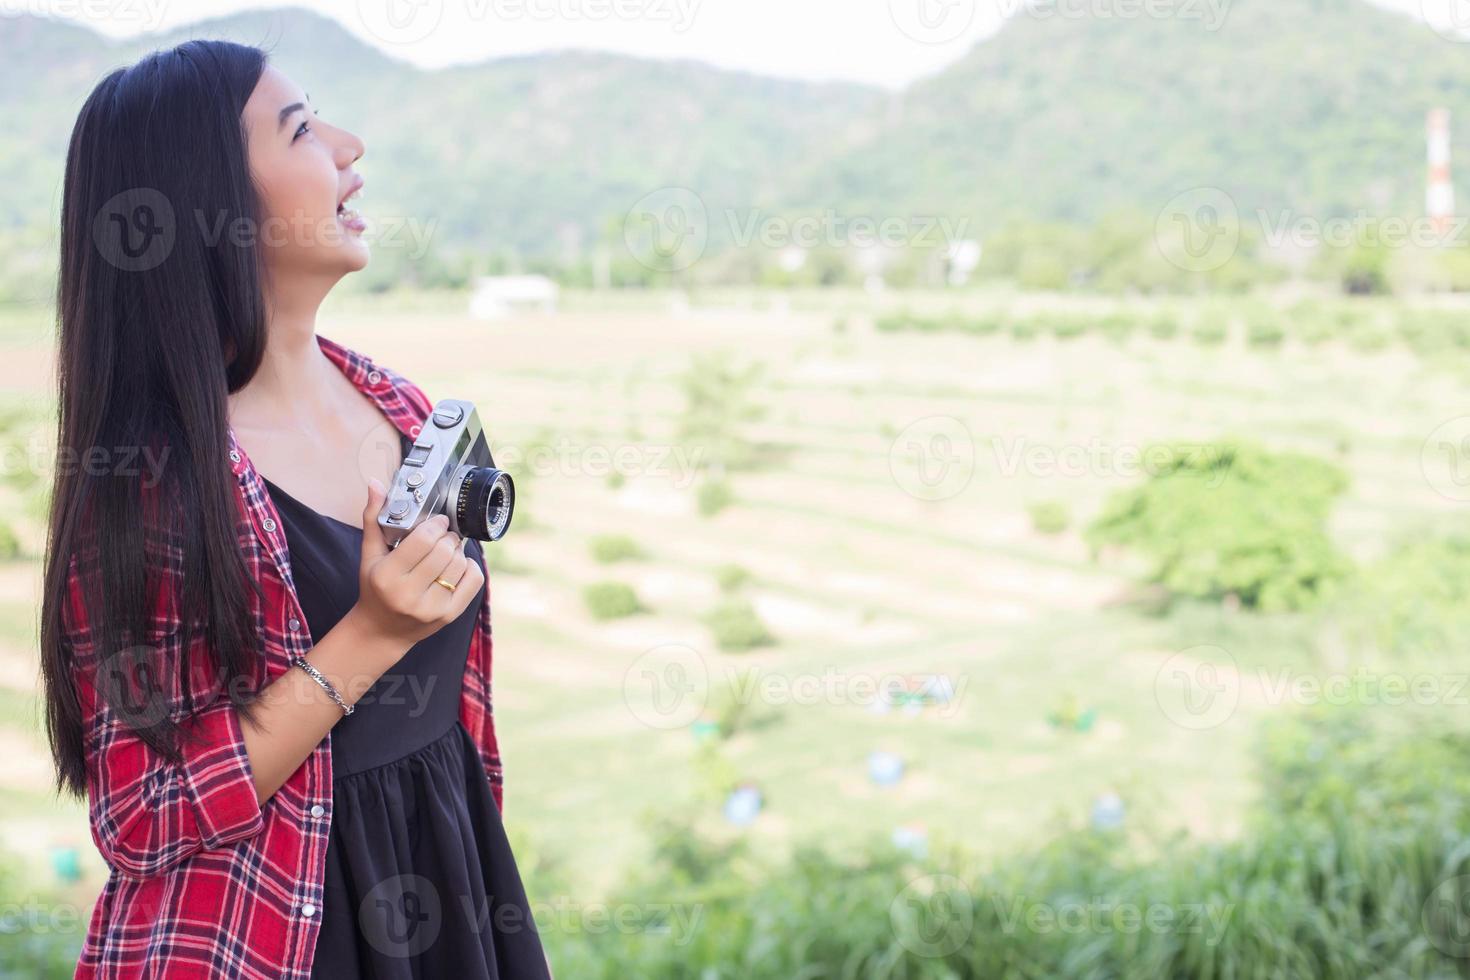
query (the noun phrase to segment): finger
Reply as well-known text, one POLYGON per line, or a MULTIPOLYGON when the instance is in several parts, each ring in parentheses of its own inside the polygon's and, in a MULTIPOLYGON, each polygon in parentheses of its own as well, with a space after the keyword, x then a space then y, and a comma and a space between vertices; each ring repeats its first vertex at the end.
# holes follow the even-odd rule
MULTIPOLYGON (((484 579, 477 563, 466 555, 461 566, 457 558, 455 564, 459 566, 459 576, 455 583, 456 587, 452 594, 446 597, 447 607, 440 616, 449 620, 458 617, 478 596, 484 579)), ((445 578, 449 579, 450 569, 446 571, 445 578)))
POLYGON ((418 525, 400 542, 392 557, 401 573, 405 575, 409 574, 414 568, 448 532, 449 518, 443 514, 436 514, 418 525))
POLYGON ((386 490, 376 478, 369 479, 367 500, 363 514, 363 539, 361 553, 361 565, 365 567, 390 552, 386 537, 377 522, 378 515, 381 511, 386 495, 386 490))
POLYGON ((431 580, 426 588, 438 598, 437 594, 442 591, 447 604, 453 606, 458 598, 457 592, 465 577, 465 569, 468 559, 460 549, 455 549, 448 562, 435 578, 431 580), (443 580, 455 586, 454 590, 447 589, 437 583, 443 580))
POLYGON ((449 566, 455 555, 461 553, 465 539, 452 532, 446 532, 434 545, 407 576, 407 585, 412 591, 421 592, 433 586, 434 581, 441 576, 449 566))

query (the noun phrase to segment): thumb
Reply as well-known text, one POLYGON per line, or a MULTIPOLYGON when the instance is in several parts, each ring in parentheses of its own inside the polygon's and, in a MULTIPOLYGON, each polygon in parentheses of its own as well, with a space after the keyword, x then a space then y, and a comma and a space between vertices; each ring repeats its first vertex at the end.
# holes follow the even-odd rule
POLYGON ((370 478, 367 499, 363 515, 363 537, 361 557, 363 568, 389 552, 387 540, 377 520, 386 498, 386 490, 377 478, 370 478))

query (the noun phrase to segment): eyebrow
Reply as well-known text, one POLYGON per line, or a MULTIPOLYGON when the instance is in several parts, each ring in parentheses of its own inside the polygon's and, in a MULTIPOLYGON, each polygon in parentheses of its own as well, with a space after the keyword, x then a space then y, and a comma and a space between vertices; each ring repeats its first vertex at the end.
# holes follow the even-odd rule
MULTIPOLYGON (((306 104, 301 102, 296 102, 286 106, 280 110, 278 118, 278 130, 284 126, 291 114, 298 110, 302 110, 306 108, 306 104)), ((306 93, 306 97, 309 101, 309 93, 306 93)))

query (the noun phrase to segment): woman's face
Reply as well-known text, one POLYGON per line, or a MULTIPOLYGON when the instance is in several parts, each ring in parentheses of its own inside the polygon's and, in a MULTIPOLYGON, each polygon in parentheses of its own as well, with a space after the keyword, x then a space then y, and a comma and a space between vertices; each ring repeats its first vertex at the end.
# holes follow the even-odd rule
POLYGON ((362 238, 362 221, 349 204, 339 213, 339 204, 362 183, 351 165, 365 152, 362 141, 350 132, 327 123, 315 113, 305 92, 286 76, 268 64, 245 106, 243 118, 247 133, 250 169, 261 197, 263 224, 258 237, 267 266, 274 276, 317 273, 334 279, 366 266, 370 250, 362 238))

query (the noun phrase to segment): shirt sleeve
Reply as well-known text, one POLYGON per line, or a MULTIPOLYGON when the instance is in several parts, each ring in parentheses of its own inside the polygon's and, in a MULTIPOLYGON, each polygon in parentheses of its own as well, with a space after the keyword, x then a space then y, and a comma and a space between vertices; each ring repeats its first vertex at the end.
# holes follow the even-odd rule
MULTIPOLYGON (((152 698, 136 698, 136 677, 164 677, 181 662, 182 638, 176 633, 99 665, 88 644, 86 628, 65 630, 72 648, 72 667, 83 718, 91 832, 94 842, 109 865, 134 878, 163 874, 202 850, 226 847, 262 831, 264 820, 237 712, 230 701, 223 697, 179 721, 182 762, 174 764, 144 741, 113 706, 123 693, 145 721, 155 711, 167 711, 173 700, 157 691, 152 698), (99 698, 99 687, 109 695, 99 698)), ((72 576, 72 610, 79 610, 78 585, 72 576)), ((192 648, 194 658, 208 651, 192 648)), ((202 634, 194 646, 203 647, 202 634)))

